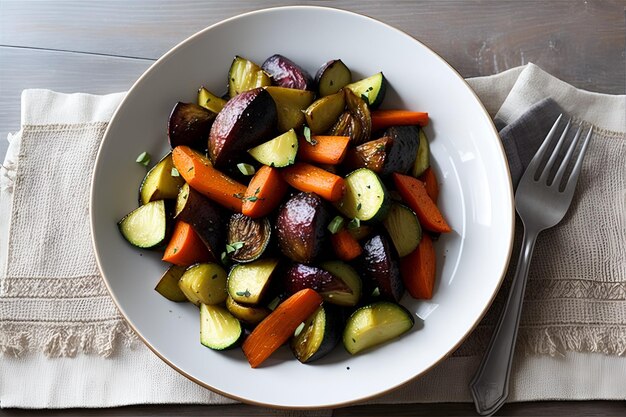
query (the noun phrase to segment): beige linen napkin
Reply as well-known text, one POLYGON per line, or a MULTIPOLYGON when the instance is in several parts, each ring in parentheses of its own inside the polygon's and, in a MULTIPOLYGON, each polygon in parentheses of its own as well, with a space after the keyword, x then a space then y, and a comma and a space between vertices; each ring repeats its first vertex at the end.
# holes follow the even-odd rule
MULTIPOLYGON (((44 90, 26 90, 22 97, 22 129, 11 141, 0 179, 0 353, 0 406, 7 407, 97 407, 144 403, 203 403, 212 404, 233 402, 199 387, 176 373, 138 342, 113 305, 99 277, 91 247, 89 235, 88 193, 91 168, 106 124, 123 95, 96 96, 59 94, 44 90)), ((531 268, 511 389, 512 401, 544 399, 626 399, 626 344, 626 168, 623 162, 626 156, 626 97, 596 94, 574 89, 531 64, 491 77, 468 80, 492 116, 509 124, 541 98, 552 97, 573 117, 595 126, 595 135, 584 164, 576 200, 562 224, 540 236, 531 268)), ((486 345, 505 292, 501 291, 492 309, 469 339, 449 358, 424 377, 375 402, 470 401, 467 385, 486 345)))

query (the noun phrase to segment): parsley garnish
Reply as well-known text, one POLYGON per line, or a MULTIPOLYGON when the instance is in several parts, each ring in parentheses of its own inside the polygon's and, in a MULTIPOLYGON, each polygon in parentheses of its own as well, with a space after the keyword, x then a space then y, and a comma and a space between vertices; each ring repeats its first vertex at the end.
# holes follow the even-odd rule
POLYGON ((180 175, 178 171, 174 166, 171 170, 171 176, 174 177, 179 177, 180 175))
POLYGON ((244 198, 243 193, 235 193, 237 194, 233 194, 233 197, 240 199, 243 199, 244 198))
POLYGON ((240 249, 244 246, 244 242, 235 242, 231 244, 226 244, 226 253, 229 254, 234 252, 240 249))
POLYGON ((358 218, 353 218, 348 224, 348 229, 354 229, 360 227, 360 219, 358 218))
POLYGON ((245 163, 239 163, 238 162, 237 167, 242 174, 248 176, 252 175, 255 173, 255 169, 252 165, 245 163))
POLYGON ((251 296, 251 294, 249 290, 247 289, 244 291, 240 291, 236 292, 236 294, 237 296, 246 297, 246 298, 251 296))
POLYGON ((357 211, 360 211, 362 207, 362 204, 359 202, 356 207, 357 211))
POLYGON ((147 167, 151 160, 151 157, 149 153, 144 151, 136 158, 136 162, 146 167, 147 167))
POLYGON ((317 141, 311 137, 311 131, 309 127, 305 125, 303 129, 303 133, 306 141, 313 146, 317 145, 317 141))

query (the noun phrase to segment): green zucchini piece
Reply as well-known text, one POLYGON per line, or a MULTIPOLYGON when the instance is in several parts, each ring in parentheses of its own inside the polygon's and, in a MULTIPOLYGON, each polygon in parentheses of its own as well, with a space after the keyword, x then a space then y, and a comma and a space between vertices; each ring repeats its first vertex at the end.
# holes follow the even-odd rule
POLYGON ((265 88, 272 97, 276 105, 278 120, 278 128, 279 132, 285 132, 291 129, 299 129, 305 122, 305 117, 303 111, 314 101, 314 93, 311 91, 275 86, 270 86, 265 88))
POLYGON ((386 92, 387 82, 382 72, 379 72, 369 77, 347 85, 345 86, 358 96, 362 98, 368 104, 370 108, 377 108, 382 102, 386 92))
POLYGON ((211 111, 216 114, 220 112, 226 103, 224 99, 215 95, 203 86, 198 90, 198 105, 199 105, 211 111))
POLYGON ((239 56, 236 56, 233 61, 230 68, 229 73, 228 91, 231 98, 243 92, 259 87, 263 87, 271 85, 271 80, 268 74, 263 71, 260 66, 259 66, 253 62, 239 56))
POLYGON ((255 325, 262 321, 266 317, 270 314, 271 310, 269 308, 262 306, 250 306, 241 304, 234 301, 232 297, 228 296, 226 300, 226 307, 230 313, 240 320, 251 325, 255 325))
POLYGON ((424 131, 421 127, 419 130, 419 144, 416 157, 412 169, 411 174, 416 178, 423 174, 423 173, 430 165, 430 152, 429 141, 424 131))
POLYGON ((196 305, 205 304, 213 305, 221 303, 225 301, 227 296, 226 287, 227 276, 225 271, 218 263, 200 263, 191 266, 185 271, 179 281, 179 287, 189 301, 196 305))
POLYGON ((179 189, 184 183, 182 176, 172 176, 174 166, 172 160, 171 151, 159 161, 155 166, 150 169, 142 181, 139 191, 139 201, 141 206, 151 201, 165 199, 176 199, 179 189))
POLYGON ((331 352, 341 339, 342 322, 341 313, 338 308, 331 305, 323 304, 304 322, 304 325, 299 333, 290 340, 290 347, 295 357, 302 363, 309 363, 319 359, 331 352))
POLYGON ((147 249, 159 247, 164 244, 168 236, 170 217, 164 200, 156 200, 143 205, 129 213, 118 222, 118 227, 122 235, 128 242, 137 247, 147 249))
POLYGON ((324 295, 324 299, 330 303, 343 306, 355 306, 361 298, 362 292, 362 282, 357 272, 351 266, 344 262, 340 261, 327 261, 320 264, 321 268, 340 280, 351 290, 351 292, 341 291, 327 291, 324 295))
POLYGON ((422 236, 422 230, 420 224, 414 211, 402 204, 397 203, 393 203, 386 218, 383 223, 391 239, 399 257, 403 257, 414 251, 418 246, 422 236))
POLYGON ((315 77, 316 82, 318 86, 318 93, 320 97, 322 97, 336 93, 352 81, 352 74, 348 67, 339 59, 329 61, 319 69, 315 77))
POLYGON ((290 130, 269 141, 261 144, 249 150, 248 153, 260 163, 273 167, 284 167, 295 163, 296 156, 298 149, 298 139, 294 130, 290 128, 290 130))
POLYGON ((351 315, 346 324, 343 334, 343 342, 344 346, 349 353, 354 355, 364 350, 381 344, 396 338, 409 331, 414 326, 414 319, 411 313, 404 307, 399 304, 385 301, 380 301, 360 308, 351 315))
POLYGON ((163 275, 154 289, 164 297, 171 301, 178 302, 187 301, 187 298, 179 287, 178 283, 186 268, 182 266, 172 265, 163 275))
POLYGON ((322 134, 329 130, 335 123, 344 110, 345 106, 345 95, 342 90, 337 93, 323 97, 313 102, 304 112, 306 123, 313 134, 322 134))
POLYGON ((224 308, 216 305, 212 305, 200 304, 200 340, 202 345, 215 350, 224 350, 236 346, 241 339, 243 334, 242 327, 240 321, 224 308))
POLYGON ((386 188, 376 173, 369 169, 365 168, 361 168, 354 171, 347 176, 345 180, 345 184, 346 190, 342 198, 335 206, 347 217, 351 219, 357 218, 361 221, 376 221, 384 219, 390 206, 390 201, 386 188))
POLYGON ((238 264, 233 267, 228 275, 227 286, 228 294, 238 303, 246 305, 255 305, 260 303, 269 286, 273 274, 279 262, 277 259, 260 259, 250 263, 244 264, 238 264))

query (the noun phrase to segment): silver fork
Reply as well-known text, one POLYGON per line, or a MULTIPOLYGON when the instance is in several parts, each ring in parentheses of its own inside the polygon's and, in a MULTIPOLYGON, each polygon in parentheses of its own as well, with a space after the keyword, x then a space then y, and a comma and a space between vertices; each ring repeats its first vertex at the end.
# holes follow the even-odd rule
POLYGON ((537 237, 540 232, 557 224, 561 221, 570 206, 586 150, 592 134, 591 127, 585 138, 569 176, 563 184, 563 178, 572 159, 583 127, 579 127, 553 178, 551 174, 567 136, 571 121, 567 123, 545 166, 541 166, 546 157, 562 117, 560 115, 521 178, 515 194, 515 206, 524 226, 524 233, 522 247, 509 295, 505 306, 489 345, 476 374, 470 384, 471 391, 477 411, 480 415, 493 415, 505 402, 508 395, 509 379, 530 262, 537 237))

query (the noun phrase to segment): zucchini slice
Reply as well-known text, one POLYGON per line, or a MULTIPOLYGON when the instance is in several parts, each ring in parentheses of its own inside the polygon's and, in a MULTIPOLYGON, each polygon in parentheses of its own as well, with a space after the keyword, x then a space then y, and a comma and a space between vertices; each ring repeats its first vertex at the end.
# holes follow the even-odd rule
POLYGON ((227 296, 226 285, 227 275, 223 268, 219 265, 215 263, 200 263, 191 266, 185 271, 179 281, 179 287, 189 301, 197 305, 204 304, 214 305, 219 304, 225 301, 227 296))
POLYGON ((178 302, 187 301, 187 298, 179 287, 178 283, 186 268, 182 266, 172 265, 163 275, 154 289, 164 297, 171 301, 178 302))
POLYGON ((233 267, 228 275, 227 286, 228 294, 238 303, 246 305, 257 305, 262 299, 269 286, 273 274, 279 262, 277 259, 261 259, 245 264, 238 264, 233 267))
POLYGON ((381 344, 398 337, 407 332, 414 326, 414 319, 411 313, 405 308, 399 304, 385 301, 380 301, 375 303, 362 307, 357 310, 351 315, 346 324, 343 334, 343 342, 344 346, 349 353, 354 355, 364 350, 381 344))
POLYGON ((377 108, 382 102, 386 92, 387 81, 382 72, 379 72, 369 77, 347 85, 346 88, 350 89, 353 93, 362 98, 368 104, 370 108, 377 108))
POLYGON ((226 300, 226 307, 230 313, 240 320, 251 325, 255 325, 262 321, 266 317, 270 314, 271 310, 269 308, 261 306, 249 306, 238 303, 232 299, 229 295, 226 300))
POLYGON ((228 226, 227 240, 228 246, 227 253, 231 250, 230 257, 234 262, 244 263, 253 261, 257 259, 262 255, 269 243, 271 236, 271 225, 269 220, 265 218, 254 219, 240 213, 236 213, 231 216, 228 226))
POLYGON ((223 350, 236 346, 241 339, 243 334, 241 323, 229 311, 222 307, 215 305, 200 304, 200 338, 201 344, 214 350, 223 350))
POLYGON ((311 91, 274 86, 270 86, 265 88, 272 97, 276 105, 278 121, 278 128, 279 132, 285 132, 291 129, 299 129, 305 122, 305 117, 303 111, 314 101, 314 93, 311 91))
POLYGON ((348 67, 339 59, 329 61, 319 69, 315 77, 316 82, 318 86, 318 93, 320 97, 322 97, 336 93, 352 81, 352 74, 348 67))
POLYGON ((271 85, 271 80, 268 74, 259 66, 253 62, 239 56, 236 56, 233 61, 229 70, 228 93, 231 98, 243 92, 259 87, 263 87, 271 85))
POLYGON ((361 168, 354 171, 347 176, 345 180, 345 184, 346 190, 342 198, 336 205, 339 211, 347 217, 351 219, 357 218, 361 221, 378 220, 382 220, 386 215, 390 205, 390 201, 386 188, 376 173, 369 169, 365 168, 361 168))
POLYGON ((336 92, 337 93, 320 98, 313 102, 304 112, 306 123, 313 134, 323 134, 334 125, 339 117, 344 111, 346 103, 343 91, 336 92))
POLYGON ((163 199, 176 199, 179 189, 184 183, 182 176, 172 176, 172 171, 174 167, 172 160, 171 151, 154 166, 150 169, 144 178, 140 186, 139 193, 139 201, 141 206, 151 201, 163 199))
POLYGON ((291 349, 297 359, 303 363, 309 363, 321 358, 331 352, 341 339, 341 334, 342 324, 341 313, 338 308, 330 305, 323 304, 305 321, 301 331, 291 339, 290 344, 291 349))
POLYGON ((349 265, 341 261, 327 261, 320 264, 320 267, 330 273, 335 277, 341 280, 352 292, 340 291, 327 291, 323 296, 326 301, 333 304, 344 306, 355 306, 360 300, 362 292, 362 282, 357 272, 349 265))
POLYGON ((169 227, 169 217, 164 200, 156 200, 143 205, 129 213, 118 222, 118 226, 121 233, 128 242, 137 247, 146 249, 158 247, 163 244, 167 238, 169 227))
POLYGON ((422 237, 422 229, 415 213, 408 207, 402 204, 394 203, 391 207, 389 212, 383 223, 391 239, 399 257, 403 257, 414 251, 417 247, 422 237))
POLYGON ((416 178, 423 174, 423 173, 430 165, 430 154, 429 141, 424 131, 421 127, 419 130, 419 143, 417 153, 411 172, 412 176, 416 177, 416 178))
POLYGON ((215 95, 203 86, 198 90, 198 105, 199 105, 211 111, 216 114, 220 112, 226 103, 224 99, 215 95))
POLYGON ((294 164, 298 148, 298 139, 294 130, 290 128, 290 130, 269 141, 261 144, 249 150, 248 153, 259 162, 270 167, 283 167, 294 164))

